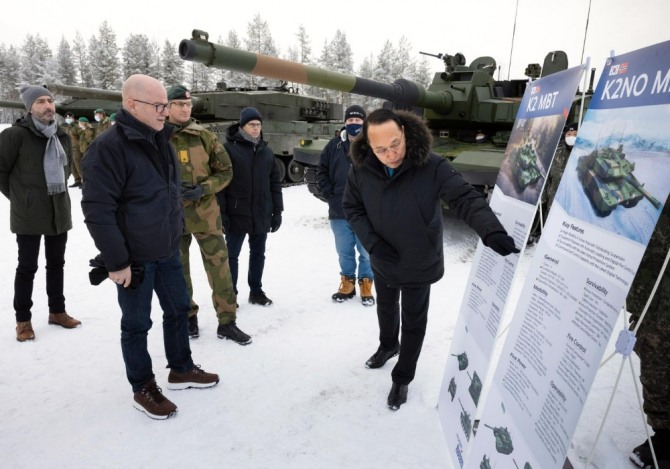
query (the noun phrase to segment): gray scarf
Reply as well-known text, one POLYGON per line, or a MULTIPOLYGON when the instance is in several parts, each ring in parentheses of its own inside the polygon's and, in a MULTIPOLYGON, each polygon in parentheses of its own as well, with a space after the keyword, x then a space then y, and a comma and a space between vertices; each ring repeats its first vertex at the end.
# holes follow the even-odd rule
POLYGON ((67 157, 63 148, 59 140, 56 135, 57 129, 56 121, 51 122, 48 126, 33 117, 32 119, 37 129, 48 139, 43 160, 44 171, 47 184, 48 195, 52 195, 64 192, 66 191, 65 174, 63 169, 67 164, 67 157))
POLYGON ((255 148, 259 143, 261 141, 261 137, 254 137, 250 135, 250 134, 246 132, 240 127, 238 130, 239 130, 239 134, 246 140, 254 144, 255 148))

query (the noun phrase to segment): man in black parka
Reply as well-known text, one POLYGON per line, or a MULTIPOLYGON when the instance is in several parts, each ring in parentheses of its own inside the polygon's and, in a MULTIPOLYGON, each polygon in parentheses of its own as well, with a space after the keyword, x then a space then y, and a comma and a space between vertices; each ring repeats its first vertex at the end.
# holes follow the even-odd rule
POLYGON ((432 138, 429 129, 419 117, 408 112, 379 109, 369 115, 363 126, 362 137, 352 142, 350 154, 353 163, 343 197, 343 208, 348 219, 370 256, 376 287, 380 346, 365 364, 369 368, 380 368, 390 358, 399 354, 398 362, 392 372, 393 384, 387 400, 388 407, 395 411, 406 401, 408 384, 413 380, 425 333, 431 285, 444 275, 444 266, 441 201, 445 202, 455 214, 477 232, 486 246, 503 256, 519 251, 481 194, 466 182, 447 160, 431 153, 432 138), (402 323, 402 342, 398 337, 402 323))

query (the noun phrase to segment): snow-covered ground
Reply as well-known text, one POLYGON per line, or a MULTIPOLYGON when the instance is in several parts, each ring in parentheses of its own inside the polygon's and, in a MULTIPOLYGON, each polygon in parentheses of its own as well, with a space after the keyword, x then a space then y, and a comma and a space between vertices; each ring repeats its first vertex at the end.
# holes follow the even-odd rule
MULTIPOLYGON (((88 283, 88 260, 97 254, 80 214, 81 191, 71 188, 74 227, 69 236, 66 258, 66 296, 68 313, 84 322, 81 328, 71 331, 48 325, 43 258, 35 281, 33 322, 37 340, 23 344, 15 341, 15 318, 12 303, 17 242, 9 230, 9 202, 0 199, 1 290, 0 343, 0 466, 10 468, 140 468, 230 467, 247 468, 450 468, 450 464, 436 409, 444 367, 477 240, 474 233, 457 220, 445 218, 446 276, 433 287, 427 335, 414 382, 410 385, 408 402, 395 413, 386 408, 386 397, 391 384, 390 371, 395 360, 378 370, 365 369, 364 362, 378 347, 375 308, 363 307, 358 299, 337 305, 329 298, 339 285, 339 271, 325 204, 310 195, 303 185, 284 189, 285 219, 279 232, 269 235, 263 288, 275 304, 267 308, 247 304, 248 287, 240 281, 238 325, 253 337, 253 343, 245 347, 216 338, 216 320, 196 243, 192 244, 191 266, 200 316, 201 337, 191 342, 195 363, 222 376, 218 386, 206 390, 167 391, 159 304, 154 302, 154 327, 149 339, 157 381, 169 398, 179 406, 178 416, 164 421, 153 421, 131 407, 132 392, 126 380, 119 342, 119 310, 112 282, 93 287, 88 283)), ((633 467, 627 458, 628 451, 645 438, 630 368, 626 366, 591 467, 612 469, 633 467)), ((622 359, 617 355, 598 373, 569 454, 574 466, 583 468, 604 414, 622 359)), ((534 249, 530 247, 522 258, 511 298, 517 296, 534 249)), ((241 257, 240 279, 246 279, 247 257, 241 257)))

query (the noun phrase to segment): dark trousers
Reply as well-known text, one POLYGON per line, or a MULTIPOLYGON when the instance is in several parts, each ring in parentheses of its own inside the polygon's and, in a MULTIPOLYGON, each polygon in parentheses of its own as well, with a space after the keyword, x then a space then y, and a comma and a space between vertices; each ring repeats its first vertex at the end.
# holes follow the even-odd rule
MULTIPOLYGON (((249 249, 250 255, 249 259, 248 282, 251 294, 259 294, 262 290, 262 278, 265 260, 265 251, 267 236, 266 232, 261 234, 249 234, 249 249)), ((226 243, 228 247, 229 262, 233 285, 236 295, 238 292, 237 285, 239 266, 238 260, 244 240, 247 235, 246 233, 240 233, 232 232, 226 234, 226 243)))
POLYGON ((155 290, 163 312, 162 319, 164 348, 168 367, 179 373, 187 372, 193 368, 188 333, 188 315, 190 308, 190 302, 182 267, 178 250, 169 259, 144 263, 144 279, 136 289, 126 288, 117 284, 118 301, 122 311, 121 324, 121 346, 128 380, 134 392, 139 391, 144 383, 154 378, 152 363, 147 344, 148 333, 152 326, 151 311, 153 294, 155 290))
MULTIPOLYGON (((14 307, 16 314, 16 322, 30 321, 32 316, 31 309, 33 305, 32 297, 34 277, 38 267, 38 260, 42 235, 16 235, 18 250, 18 265, 16 271, 14 287, 14 307)), ((46 289, 48 300, 49 313, 65 313, 65 300, 63 292, 64 286, 64 258, 67 239, 67 232, 54 236, 44 235, 46 266, 46 289)))
MULTIPOLYGON (((392 349, 400 345, 400 349, 398 361, 392 372, 392 379, 394 383, 407 385, 414 379, 416 367, 421 351, 426 329, 430 295, 430 286, 412 288, 408 287, 393 287, 386 284, 382 281, 376 280, 375 287, 377 298, 377 313, 380 331, 379 338, 381 347, 385 349, 392 349)), ((382 277, 374 271, 375 279, 382 277)))

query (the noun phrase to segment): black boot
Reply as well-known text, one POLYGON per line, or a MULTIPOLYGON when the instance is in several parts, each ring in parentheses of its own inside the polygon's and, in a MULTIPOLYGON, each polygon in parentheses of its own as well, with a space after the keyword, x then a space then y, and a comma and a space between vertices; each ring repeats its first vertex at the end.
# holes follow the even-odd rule
POLYGON ((387 404, 390 409, 394 411, 399 409, 399 407, 407 401, 408 385, 404 385, 393 383, 389 394, 387 400, 387 404))
POLYGON ((188 318, 188 330, 189 338, 190 338, 194 339, 199 337, 199 329, 197 315, 196 317, 195 315, 188 318))
POLYGON ((378 349, 365 363, 366 367, 373 369, 382 367, 389 359, 399 354, 399 347, 396 346, 394 349, 389 350, 385 349, 380 345, 378 349))
MULTIPOLYGON (((660 468, 666 467, 670 467, 670 430, 666 429, 658 429, 651 437, 651 439, 656 457, 660 468)), ((642 444, 633 449, 629 457, 631 461, 639 467, 645 468, 649 467, 653 468, 654 464, 649 440, 645 440, 642 444)))

